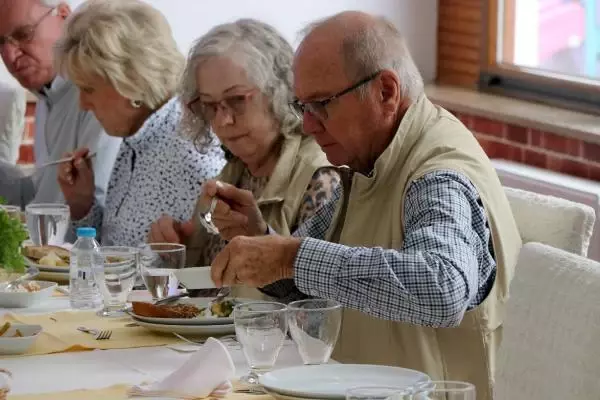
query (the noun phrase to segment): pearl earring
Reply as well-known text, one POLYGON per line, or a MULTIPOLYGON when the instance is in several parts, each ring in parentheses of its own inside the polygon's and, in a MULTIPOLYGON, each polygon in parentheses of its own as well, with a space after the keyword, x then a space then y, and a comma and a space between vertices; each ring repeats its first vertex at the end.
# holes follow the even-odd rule
POLYGON ((140 108, 142 106, 142 102, 139 100, 131 100, 131 102, 130 103, 133 108, 140 108))

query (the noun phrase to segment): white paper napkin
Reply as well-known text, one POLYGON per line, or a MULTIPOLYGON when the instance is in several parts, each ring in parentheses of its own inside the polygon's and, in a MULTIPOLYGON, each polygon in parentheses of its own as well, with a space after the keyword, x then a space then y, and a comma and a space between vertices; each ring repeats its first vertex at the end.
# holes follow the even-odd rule
POLYGON ((187 400, 201 399, 209 396, 214 397, 223 397, 233 388, 230 382, 235 376, 235 367, 231 357, 225 345, 217 339, 209 338, 203 346, 196 352, 180 367, 163 380, 149 385, 135 386, 129 392, 129 397, 169 397, 187 400))

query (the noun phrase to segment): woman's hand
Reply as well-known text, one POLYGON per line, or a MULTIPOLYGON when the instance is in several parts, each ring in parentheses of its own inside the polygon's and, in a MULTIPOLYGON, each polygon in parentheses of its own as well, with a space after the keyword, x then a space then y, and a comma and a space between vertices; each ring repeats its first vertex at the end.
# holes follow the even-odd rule
POLYGON ((151 224, 150 232, 149 232, 147 240, 148 243, 179 243, 181 244, 194 234, 195 227, 192 221, 183 222, 179 222, 167 215, 163 215, 156 221, 151 224))
POLYGON ((63 155, 66 157, 73 157, 73 161, 61 163, 58 167, 58 181, 66 201, 70 208, 71 218, 74 220, 78 220, 86 216, 93 204, 94 200, 95 185, 94 180, 94 174, 91 163, 91 159, 87 158, 90 149, 82 148, 70 153, 63 155))
POLYGON ((267 230, 267 225, 262 216, 255 199, 250 191, 240 189, 232 185, 218 181, 212 180, 204 182, 201 198, 204 210, 208 210, 212 199, 216 197, 218 200, 217 204, 212 214, 212 221, 219 230, 220 236, 226 240, 230 240, 239 235, 248 236, 257 236, 266 234, 267 230))

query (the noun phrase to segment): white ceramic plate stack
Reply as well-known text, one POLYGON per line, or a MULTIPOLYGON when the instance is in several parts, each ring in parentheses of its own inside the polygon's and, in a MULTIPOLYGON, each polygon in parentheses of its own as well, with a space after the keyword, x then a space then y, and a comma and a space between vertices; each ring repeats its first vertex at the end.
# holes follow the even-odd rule
MULTIPOLYGON (((201 316, 193 318, 160 318, 140 316, 130 311, 131 316, 139 325, 155 332, 164 333, 176 333, 189 336, 202 336, 230 334, 235 332, 233 320, 233 316, 227 317, 201 316)), ((200 308, 206 308, 209 304, 212 298, 188 298, 179 300, 177 304, 192 304, 200 308)), ((235 301, 244 301, 237 299, 235 301)))
POLYGON ((395 367, 368 365, 342 364, 325 364, 321 365, 311 365, 287 368, 271 371, 260 377, 260 384, 275 398, 287 400, 292 399, 314 399, 341 400, 345 399, 346 392, 351 388, 373 386, 394 387, 405 388, 429 382, 430 378, 426 374, 413 370, 395 367))

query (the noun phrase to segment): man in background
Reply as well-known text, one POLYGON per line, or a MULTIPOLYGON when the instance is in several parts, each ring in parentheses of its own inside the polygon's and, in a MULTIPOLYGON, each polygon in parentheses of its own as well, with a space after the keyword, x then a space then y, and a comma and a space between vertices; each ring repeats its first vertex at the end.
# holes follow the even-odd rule
MULTIPOLYGON (((87 147, 91 153, 97 153, 93 163, 95 174, 95 196, 98 203, 103 204, 107 184, 120 143, 118 139, 108 137, 92 114, 79 108, 79 92, 75 85, 56 74, 53 64, 53 46, 60 36, 66 19, 72 11, 66 1, 53 0, 0 0, 0 55, 8 71, 20 84, 38 97, 35 119, 34 154, 37 167, 49 161, 59 160, 66 153, 78 148, 87 147)), ((29 203, 64 202, 57 180, 57 165, 35 169, 33 176, 26 176, 18 167, 5 163, 0 163, 0 193, 9 203, 23 207, 29 203)))

